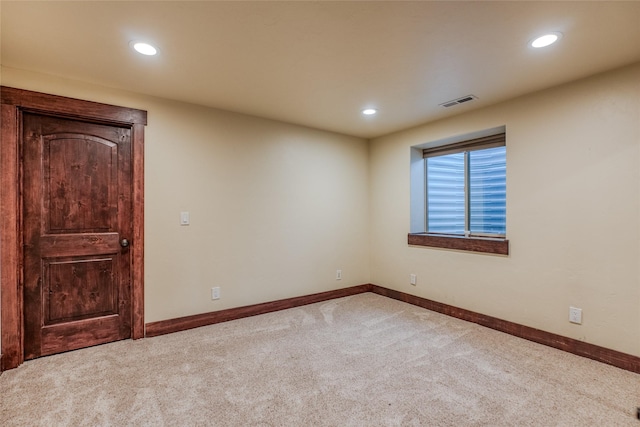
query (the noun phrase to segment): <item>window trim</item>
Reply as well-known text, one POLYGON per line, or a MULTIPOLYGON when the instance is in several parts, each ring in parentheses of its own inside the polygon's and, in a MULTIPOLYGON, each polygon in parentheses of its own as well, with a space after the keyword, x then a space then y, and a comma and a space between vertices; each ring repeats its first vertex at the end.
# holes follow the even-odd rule
POLYGON ((408 233, 408 244, 414 246, 421 246, 447 249, 486 253, 501 255, 509 255, 509 240, 505 238, 495 238, 455 235, 428 233, 408 233))
POLYGON ((509 256, 509 241, 505 235, 480 235, 474 234, 466 235, 431 233, 427 231, 426 163, 424 159, 428 157, 438 156, 466 150, 470 151, 501 146, 506 146, 506 126, 497 127, 422 144, 411 147, 410 163, 411 199, 410 231, 408 235, 408 245, 413 246, 419 246, 509 256))
POLYGON ((426 148, 422 149, 423 158, 433 157, 462 152, 479 150, 504 146, 506 146, 506 133, 502 132, 497 134, 463 141, 456 143, 436 147, 426 148))

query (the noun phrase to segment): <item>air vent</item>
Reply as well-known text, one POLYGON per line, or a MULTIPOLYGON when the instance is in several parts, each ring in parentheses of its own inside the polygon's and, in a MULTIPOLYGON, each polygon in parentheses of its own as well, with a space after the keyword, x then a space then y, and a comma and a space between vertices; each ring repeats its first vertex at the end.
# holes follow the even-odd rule
POLYGON ((450 107, 478 99, 476 96, 472 95, 468 95, 457 99, 445 102, 446 103, 438 104, 446 108, 450 107))

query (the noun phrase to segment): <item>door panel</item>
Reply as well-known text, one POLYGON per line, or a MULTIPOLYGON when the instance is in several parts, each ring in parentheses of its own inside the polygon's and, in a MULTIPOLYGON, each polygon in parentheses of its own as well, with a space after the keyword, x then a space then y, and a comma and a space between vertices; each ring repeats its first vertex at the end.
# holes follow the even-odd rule
POLYGON ((50 214, 45 218, 47 233, 66 233, 70 231, 107 231, 113 228, 117 213, 117 199, 118 145, 99 138, 69 134, 47 135, 44 139, 43 159, 45 179, 45 209, 50 214))
POLYGON ((24 259, 24 291, 25 359, 127 338, 131 336, 131 260, 129 248, 120 246, 121 239, 131 239, 132 183, 130 129, 33 114, 23 114, 23 177, 24 259))
POLYGON ((53 261, 44 258, 44 283, 48 284, 49 289, 44 289, 44 315, 43 322, 45 326, 63 322, 113 314, 118 314, 117 307, 117 289, 114 289, 114 276, 118 274, 114 269, 114 258, 101 258, 94 259, 83 259, 64 261, 53 261))

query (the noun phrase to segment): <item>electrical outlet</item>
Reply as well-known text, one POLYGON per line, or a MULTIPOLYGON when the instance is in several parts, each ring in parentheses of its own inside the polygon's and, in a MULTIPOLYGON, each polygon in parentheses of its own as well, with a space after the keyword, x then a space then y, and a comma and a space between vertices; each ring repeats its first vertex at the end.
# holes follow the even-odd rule
POLYGON ((417 283, 417 278, 416 274, 410 274, 410 284, 415 286, 417 283))
POLYGON ((211 298, 212 300, 216 300, 220 299, 220 287, 214 287, 212 288, 211 289, 211 298))
POLYGON ((572 323, 578 324, 582 324, 582 309, 573 307, 569 307, 569 321, 572 323))
POLYGON ((336 270, 336 280, 341 280, 342 278, 342 270, 336 270))

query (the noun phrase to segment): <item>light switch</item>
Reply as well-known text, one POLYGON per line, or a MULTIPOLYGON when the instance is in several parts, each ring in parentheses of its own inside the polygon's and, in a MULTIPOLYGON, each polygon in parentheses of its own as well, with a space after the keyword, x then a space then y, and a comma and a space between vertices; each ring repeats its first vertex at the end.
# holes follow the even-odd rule
POLYGON ((189 225, 190 223, 190 216, 189 212, 181 212, 180 215, 180 225, 189 225))

